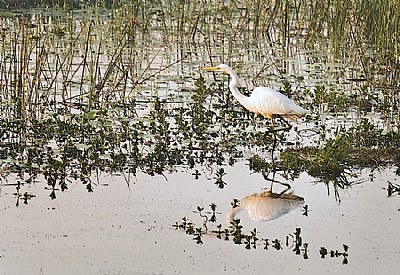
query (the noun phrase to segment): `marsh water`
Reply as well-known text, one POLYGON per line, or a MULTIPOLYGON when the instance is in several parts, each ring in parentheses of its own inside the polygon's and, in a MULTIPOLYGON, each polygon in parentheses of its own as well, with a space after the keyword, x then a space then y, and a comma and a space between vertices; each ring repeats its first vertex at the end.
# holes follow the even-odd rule
MULTIPOLYGON (((1 11, 1 79, 0 218, 0 274, 258 274, 270 272, 280 274, 357 274, 396 273, 400 259, 400 244, 398 234, 400 208, 398 110, 398 54, 396 46, 379 55, 385 36, 378 41, 367 38, 356 7, 348 7, 347 19, 339 29, 339 6, 324 8, 310 2, 282 1, 218 3, 179 1, 154 3, 134 2, 116 7, 46 8, 1 11), (291 129, 271 134, 272 121, 250 114, 229 94, 227 76, 202 72, 199 68, 220 63, 230 64, 242 80, 242 92, 247 94, 256 86, 268 86, 280 90, 309 111, 307 116, 293 123, 291 129)), ((278 119, 273 127, 285 127, 278 119)), ((397 31, 389 39, 398 39, 397 31)))

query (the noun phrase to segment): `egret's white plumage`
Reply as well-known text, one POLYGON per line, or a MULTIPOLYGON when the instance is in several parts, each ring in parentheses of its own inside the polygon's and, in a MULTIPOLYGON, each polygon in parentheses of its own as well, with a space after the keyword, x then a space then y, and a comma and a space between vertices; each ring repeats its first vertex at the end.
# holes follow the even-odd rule
POLYGON ((293 102, 293 101, 286 96, 275 90, 267 87, 256 87, 252 92, 251 96, 247 97, 239 92, 238 87, 240 82, 236 73, 228 66, 224 64, 221 64, 215 67, 205 67, 201 70, 212 71, 220 71, 229 74, 231 78, 229 85, 230 90, 233 95, 239 102, 243 106, 248 110, 257 114, 259 114, 267 118, 271 119, 276 116, 287 118, 290 120, 294 120, 303 116, 307 113, 307 111, 293 102))

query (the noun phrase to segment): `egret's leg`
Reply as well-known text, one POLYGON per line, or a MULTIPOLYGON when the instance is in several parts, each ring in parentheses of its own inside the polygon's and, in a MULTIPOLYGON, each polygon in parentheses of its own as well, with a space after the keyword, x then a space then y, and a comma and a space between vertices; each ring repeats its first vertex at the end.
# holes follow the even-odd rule
POLYGON ((272 129, 264 133, 264 140, 266 145, 268 142, 268 137, 271 133, 273 136, 273 142, 272 144, 271 155, 273 167, 275 165, 274 152, 277 146, 277 139, 276 132, 281 130, 275 130, 275 128, 273 120, 272 121, 272 129))
POLYGON ((276 132, 274 131, 272 132, 273 138, 273 143, 271 151, 272 164, 275 169, 275 162, 274 153, 277 145, 277 141, 276 132))

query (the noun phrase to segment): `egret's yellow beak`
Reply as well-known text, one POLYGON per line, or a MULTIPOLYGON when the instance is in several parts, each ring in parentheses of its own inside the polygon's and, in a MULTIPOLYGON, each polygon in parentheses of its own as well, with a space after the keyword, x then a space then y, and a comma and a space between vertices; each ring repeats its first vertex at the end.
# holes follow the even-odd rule
POLYGON ((204 67, 202 68, 201 69, 201 70, 210 71, 217 71, 218 69, 218 67, 204 67))

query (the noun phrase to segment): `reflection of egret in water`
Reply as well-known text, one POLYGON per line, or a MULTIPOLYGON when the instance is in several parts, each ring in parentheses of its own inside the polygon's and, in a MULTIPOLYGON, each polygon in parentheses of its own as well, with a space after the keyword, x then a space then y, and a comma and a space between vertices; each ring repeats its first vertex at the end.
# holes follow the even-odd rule
POLYGON ((281 193, 279 194, 268 191, 264 192, 250 195, 240 200, 239 206, 233 207, 228 214, 226 218, 227 224, 230 225, 230 224, 238 213, 243 210, 247 210, 250 218, 255 221, 268 221, 276 219, 296 208, 300 206, 304 203, 304 198, 296 195, 292 192, 281 193))

